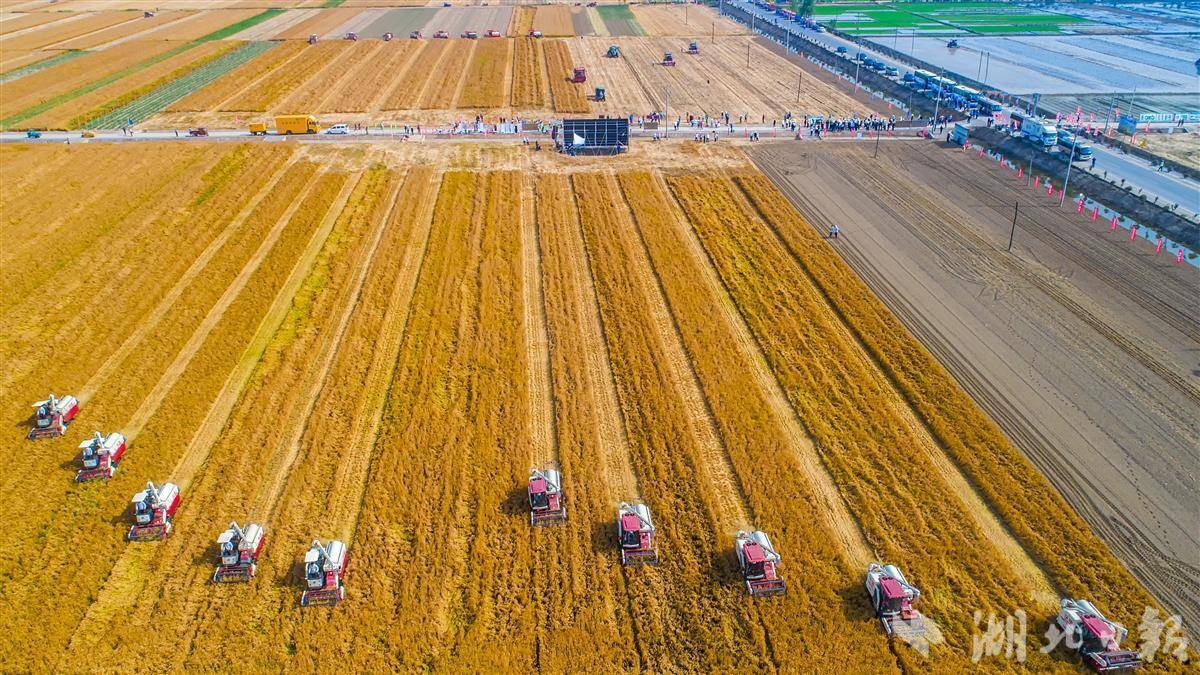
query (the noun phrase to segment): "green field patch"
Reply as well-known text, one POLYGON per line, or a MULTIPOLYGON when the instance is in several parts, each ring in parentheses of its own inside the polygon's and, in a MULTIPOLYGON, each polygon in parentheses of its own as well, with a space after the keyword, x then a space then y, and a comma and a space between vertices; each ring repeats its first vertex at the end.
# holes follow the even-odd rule
POLYGON ((25 76, 60 64, 87 53, 82 50, 69 50, 36 62, 6 72, 0 75, 0 84, 6 83, 25 76))
POLYGON ((628 5, 598 5, 596 9, 610 35, 617 36, 642 36, 646 34, 628 5))

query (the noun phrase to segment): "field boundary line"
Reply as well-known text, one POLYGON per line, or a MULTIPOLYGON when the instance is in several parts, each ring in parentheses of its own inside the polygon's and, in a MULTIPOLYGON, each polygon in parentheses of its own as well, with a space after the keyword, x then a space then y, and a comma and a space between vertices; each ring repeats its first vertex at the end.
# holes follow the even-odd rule
POLYGON ((755 206, 741 186, 726 176, 731 185, 731 194, 752 221, 757 221, 786 253, 833 317, 845 340, 883 380, 892 395, 886 397, 886 405, 911 427, 924 452, 984 536, 1011 567, 1014 576, 1028 585, 1032 599, 1049 607, 1056 606, 1059 595, 1051 578, 954 459, 935 432, 909 399, 907 394, 875 356, 829 296, 824 287, 817 281, 773 223, 755 206))
POLYGON ((78 399, 82 407, 88 402, 102 383, 108 379, 142 340, 165 316, 171 307, 198 276, 237 229, 241 227, 266 196, 271 192, 285 174, 298 160, 298 155, 290 158, 263 184, 261 188, 224 229, 194 261, 149 314, 140 321, 115 352, 111 354, 80 390, 78 399))
POLYGON ((745 360, 750 366, 751 373, 770 408, 772 416, 787 442, 809 485, 823 504, 828 528, 839 542, 839 546, 851 565, 863 568, 874 559, 872 550, 828 471, 822 462, 811 439, 771 369, 761 348, 716 270, 714 264, 660 172, 654 171, 652 176, 670 206, 673 226, 684 243, 684 248, 713 297, 717 299, 718 308, 735 337, 745 360))
POLYGON ((300 206, 304 198, 311 190, 320 174, 311 177, 302 191, 279 218, 254 253, 210 310, 140 405, 123 429, 127 442, 131 444, 153 415, 209 335, 223 317, 225 311, 235 300, 251 277, 265 259, 300 206))
MULTIPOLYGON (((295 294, 310 270, 361 174, 355 174, 355 179, 346 181, 301 255, 295 263, 284 284, 277 293, 238 363, 227 377, 224 384, 170 475, 171 480, 178 485, 181 492, 186 492, 193 477, 203 464, 216 438, 224 428, 245 386, 259 363, 272 335, 278 330, 295 294)), ((80 640, 95 643, 86 636, 104 628, 108 620, 120 612, 133 608, 144 584, 143 570, 160 547, 127 545, 76 628, 62 658, 78 647, 80 640)))
POLYGON ((572 207, 569 219, 574 226, 570 232, 562 235, 565 248, 569 248, 564 266, 571 268, 571 275, 576 278, 575 291, 577 306, 589 308, 580 324, 581 340, 586 344, 585 371, 597 402, 597 438, 604 450, 601 459, 608 484, 610 498, 614 507, 620 502, 643 499, 640 483, 635 472, 625 416, 621 406, 611 362, 605 327, 588 252, 584 243, 583 225, 579 214, 578 197, 569 181, 565 187, 572 207))
POLYGON ((731 531, 751 529, 752 513, 715 422, 711 408, 684 346, 678 325, 636 225, 636 218, 623 196, 623 189, 613 173, 603 173, 603 179, 621 200, 616 204, 616 213, 621 220, 620 237, 627 250, 632 276, 638 281, 645 296, 656 340, 665 357, 669 376, 686 414, 688 427, 697 444, 704 466, 697 467, 699 474, 707 479, 718 501, 716 505, 723 513, 713 514, 717 519, 731 521, 724 523, 731 531))
MULTIPOLYGON (((376 349, 368 378, 378 374, 379 381, 369 381, 363 388, 365 394, 360 400, 356 422, 367 417, 366 409, 374 409, 367 424, 356 434, 350 447, 359 450, 343 457, 342 465, 344 470, 335 475, 335 484, 331 495, 337 493, 339 478, 349 476, 356 478, 353 494, 354 508, 346 509, 344 501, 333 506, 328 510, 334 514, 343 513, 346 520, 334 528, 349 546, 352 542, 360 518, 371 467, 374 463, 381 424, 388 406, 400 354, 408 328, 412 307, 412 300, 427 254, 437 199, 440 191, 442 172, 434 172, 424 189, 428 191, 423 196, 427 203, 421 208, 419 240, 410 241, 385 312, 385 317, 391 317, 402 308, 403 316, 385 324, 376 345, 387 345, 386 349, 376 349), (374 402, 368 394, 377 391, 379 400, 374 402)), ((407 177, 414 176, 411 168, 407 177)))
MULTIPOLYGON (((177 10, 179 11, 188 12, 186 15, 178 17, 172 21, 152 27, 148 29, 114 39, 107 42, 88 47, 87 49, 100 51, 116 46, 125 42, 148 39, 160 39, 153 37, 148 37, 150 34, 174 27, 178 24, 194 17, 208 10, 201 10, 197 12, 191 12, 187 10, 177 10)), ((119 27, 126 24, 118 24, 119 27)))
POLYGON ((360 303, 362 289, 369 273, 373 267, 381 240, 390 223, 391 210, 395 208, 396 198, 403 181, 399 180, 386 197, 392 205, 374 226, 374 234, 365 257, 357 262, 358 268, 350 286, 344 292, 344 305, 333 333, 320 342, 312 358, 314 366, 319 359, 320 365, 314 370, 310 386, 303 399, 305 403, 302 411, 296 410, 289 415, 289 420, 296 420, 293 433, 286 441, 286 451, 279 462, 269 460, 268 465, 277 465, 267 490, 259 492, 249 510, 248 521, 270 523, 273 519, 279 495, 299 454, 302 442, 309 429, 309 422, 340 349, 349 324, 360 303), (258 514, 262 514, 261 520, 256 520, 258 514))
POLYGON ((529 174, 522 173, 520 185, 521 218, 520 239, 522 270, 522 285, 527 374, 530 399, 529 421, 532 456, 537 465, 559 460, 553 408, 553 388, 544 290, 541 277, 540 234, 534 211, 532 179, 529 174))

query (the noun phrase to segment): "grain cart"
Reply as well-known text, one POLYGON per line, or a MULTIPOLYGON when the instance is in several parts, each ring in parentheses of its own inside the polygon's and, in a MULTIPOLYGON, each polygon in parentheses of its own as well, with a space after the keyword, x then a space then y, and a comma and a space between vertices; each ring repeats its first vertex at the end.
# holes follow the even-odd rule
POLYGON ((659 561, 656 538, 656 533, 649 507, 642 502, 636 503, 621 503, 618 510, 617 527, 622 564, 627 566, 644 564, 657 565, 659 561))
POLYGON ((558 470, 549 468, 545 469, 532 468, 530 472, 528 487, 528 497, 530 505, 530 513, 531 525, 542 525, 561 524, 566 518, 565 495, 562 490, 561 474, 558 470))
POLYGON ((257 568, 257 561, 265 542, 265 531, 261 525, 252 523, 243 528, 236 522, 231 522, 229 526, 217 539, 218 551, 217 567, 213 576, 213 581, 218 583, 233 582, 248 582, 255 576, 257 568))
POLYGON ((97 431, 92 438, 79 443, 82 467, 76 474, 76 482, 83 482, 110 478, 114 475, 126 449, 126 439, 122 434, 115 432, 111 433, 106 436, 97 431))
POLYGON ((882 565, 878 563, 870 563, 865 577, 865 586, 877 616, 888 636, 897 636, 903 639, 915 639, 923 636, 926 630, 923 615, 911 606, 919 599, 920 592, 916 587, 908 583, 899 569, 893 565, 882 565))
POLYGON ((1121 649, 1120 643, 1127 637, 1127 631, 1122 625, 1108 619, 1089 601, 1063 598, 1061 602, 1060 611, 1055 618, 1055 622, 1065 635, 1067 644, 1076 647, 1086 665, 1097 672, 1131 671, 1141 666, 1141 658, 1137 651, 1121 649))
POLYGON ((765 532, 759 531, 738 531, 735 542, 735 548, 743 576, 749 593, 751 597, 769 597, 786 593, 786 583, 778 574, 778 569, 781 563, 781 557, 775 550, 765 532))
POLYGON ((180 491, 177 485, 169 482, 159 487, 148 481, 146 489, 134 495, 132 502, 134 522, 128 533, 128 539, 132 541, 145 541, 165 539, 171 533, 173 516, 180 502, 180 491))
POLYGON ((28 438, 32 440, 61 436, 65 431, 67 426, 77 415, 79 408, 79 401, 73 396, 67 395, 60 398, 51 393, 47 399, 33 404, 36 411, 34 428, 29 431, 28 438))
POLYGON ((332 540, 323 545, 319 540, 314 540, 304 559, 304 570, 305 588, 301 597, 301 605, 337 605, 344 597, 344 590, 342 578, 345 572, 347 560, 347 549, 344 543, 338 540, 332 540))

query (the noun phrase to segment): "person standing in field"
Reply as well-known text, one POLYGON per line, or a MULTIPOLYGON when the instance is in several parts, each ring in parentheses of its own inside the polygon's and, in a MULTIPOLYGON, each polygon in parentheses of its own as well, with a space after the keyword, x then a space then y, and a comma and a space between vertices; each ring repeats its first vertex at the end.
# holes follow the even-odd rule
POLYGON ((837 239, 840 232, 839 227, 835 224, 831 224, 829 231, 829 235, 828 235, 830 239, 837 239))

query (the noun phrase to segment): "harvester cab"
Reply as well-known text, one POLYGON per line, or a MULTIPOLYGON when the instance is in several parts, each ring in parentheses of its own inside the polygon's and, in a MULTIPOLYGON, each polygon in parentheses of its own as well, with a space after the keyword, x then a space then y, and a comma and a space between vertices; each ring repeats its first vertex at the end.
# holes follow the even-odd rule
POLYGON ((627 566, 647 564, 656 565, 659 561, 656 538, 656 531, 652 521, 649 507, 641 502, 633 504, 621 503, 618 510, 618 541, 621 551, 622 564, 627 566))
POLYGON ((582 83, 586 81, 586 69, 582 67, 577 67, 573 69, 573 73, 571 81, 574 83, 582 83))
POLYGON ((247 582, 256 575, 257 561, 265 541, 265 531, 261 525, 252 523, 242 529, 236 522, 231 522, 229 526, 217 539, 218 551, 218 564, 213 576, 213 582, 247 582))
POLYGON ((479 36, 477 31, 470 30, 466 30, 461 33, 460 37, 466 39, 477 39, 479 36))
POLYGON ((606 100, 606 92, 605 87, 601 86, 597 86, 595 89, 595 93, 594 98, 598 102, 606 100))
POLYGON ((888 636, 896 636, 906 640, 910 640, 922 637, 926 631, 924 617, 913 606, 920 596, 920 591, 914 586, 908 583, 899 569, 893 565, 882 565, 878 563, 870 563, 866 575, 865 586, 876 613, 888 636))
POLYGON ((606 58, 618 58, 620 55, 619 47, 615 44, 611 44, 606 53, 606 58))
POLYGON ((774 549, 766 533, 761 531, 738 531, 735 544, 737 556, 750 597, 769 597, 786 593, 786 583, 778 574, 778 569, 781 563, 781 557, 774 549))
POLYGON ((1089 601, 1063 598, 1060 611, 1055 618, 1056 623, 1066 636, 1068 645, 1076 646, 1085 664, 1096 672, 1131 671, 1141 666, 1141 658, 1137 651, 1121 649, 1120 643, 1127 637, 1127 631, 1122 625, 1108 619, 1089 601))
POLYGON ((172 519, 180 501, 179 487, 172 483, 168 483, 158 486, 149 481, 146 489, 134 495, 132 502, 134 522, 128 533, 128 540, 135 541, 161 540, 168 536, 172 528, 172 519))
POLYGON ((391 32, 385 32, 382 37, 382 39, 386 42, 390 41, 394 38, 394 34, 391 32))
POLYGON ((305 589, 301 598, 301 605, 335 605, 344 598, 343 576, 347 559, 347 550, 345 544, 338 540, 331 540, 324 545, 318 540, 314 540, 304 559, 305 589))
POLYGON ((80 443, 82 468, 77 472, 76 481, 81 482, 111 478, 115 473, 126 448, 126 439, 122 434, 114 432, 105 436, 95 431, 93 437, 80 443))
POLYGON ((562 490, 561 474, 558 470, 550 468, 544 469, 532 468, 530 472, 528 487, 528 495, 530 506, 531 525, 542 525, 561 524, 566 518, 565 495, 562 490))
POLYGON ((688 46, 687 53, 692 55, 696 55, 700 54, 697 41, 691 41, 688 46))
POLYGON ((34 428, 29 432, 28 436, 30 440, 62 436, 68 424, 75 418, 79 408, 79 403, 74 396, 68 395, 60 397, 50 394, 47 399, 33 404, 36 411, 36 419, 34 428))
POLYGON ((318 38, 317 34, 311 34, 308 38, 308 44, 313 45, 314 45, 318 42, 318 38))
POLYGON ((662 61, 662 66, 675 66, 676 64, 672 52, 665 52, 662 61))

